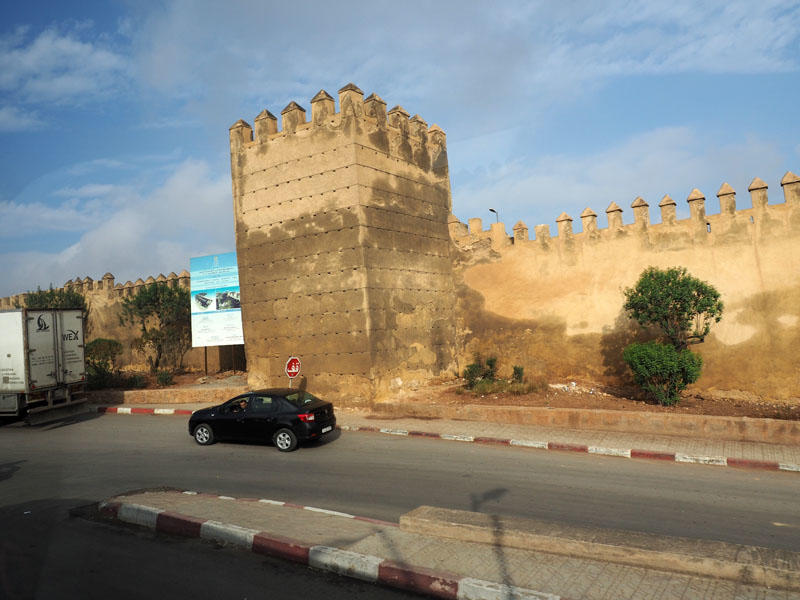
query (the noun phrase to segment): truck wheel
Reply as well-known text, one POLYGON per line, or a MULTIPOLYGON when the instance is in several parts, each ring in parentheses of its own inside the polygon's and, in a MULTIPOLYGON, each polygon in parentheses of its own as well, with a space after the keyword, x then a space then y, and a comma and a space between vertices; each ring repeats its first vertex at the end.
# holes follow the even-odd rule
POLYGON ((194 431, 194 438, 197 443, 201 445, 211 445, 214 441, 214 436, 213 431, 209 425, 203 423, 197 426, 194 431))
POLYGON ((289 452, 297 448, 298 441, 294 432, 287 428, 282 428, 275 433, 273 437, 273 442, 277 449, 283 452, 289 452))

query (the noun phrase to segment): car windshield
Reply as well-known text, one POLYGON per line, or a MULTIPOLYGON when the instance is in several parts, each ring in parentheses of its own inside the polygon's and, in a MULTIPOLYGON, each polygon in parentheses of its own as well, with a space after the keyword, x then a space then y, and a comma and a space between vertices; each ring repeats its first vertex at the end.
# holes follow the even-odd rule
POLYGON ((306 404, 307 404, 319 399, 308 392, 299 391, 285 395, 287 396, 284 397, 297 407, 301 407, 306 404))

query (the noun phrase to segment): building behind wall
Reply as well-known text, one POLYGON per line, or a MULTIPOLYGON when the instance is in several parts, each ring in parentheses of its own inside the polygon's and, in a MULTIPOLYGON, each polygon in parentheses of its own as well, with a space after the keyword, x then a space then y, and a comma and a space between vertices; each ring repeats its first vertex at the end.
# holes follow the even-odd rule
POLYGON ((294 101, 282 111, 280 132, 277 118, 266 110, 256 117, 253 127, 241 120, 230 128, 231 166, 245 343, 251 387, 287 384, 284 368, 288 356, 299 356, 309 388, 324 394, 369 399, 410 380, 426 380, 454 367, 455 329, 452 314, 453 285, 448 222, 451 204, 445 133, 397 106, 387 112, 385 102, 374 94, 365 99, 361 90, 351 83, 339 91, 339 112, 331 95, 321 90, 311 101, 311 117, 294 101))

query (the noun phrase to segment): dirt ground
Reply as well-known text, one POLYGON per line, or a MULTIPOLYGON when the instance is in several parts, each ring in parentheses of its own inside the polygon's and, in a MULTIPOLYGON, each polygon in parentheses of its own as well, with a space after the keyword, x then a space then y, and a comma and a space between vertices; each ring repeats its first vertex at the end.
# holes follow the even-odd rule
POLYGON ((198 385, 202 385, 205 387, 233 387, 247 384, 247 376, 246 372, 240 371, 226 371, 224 372, 210 374, 206 376, 200 372, 185 373, 173 374, 173 382, 171 386, 159 386, 154 375, 147 373, 140 373, 147 381, 146 389, 164 389, 164 387, 182 387, 198 385))
POLYGON ((435 393, 438 401, 452 405, 469 404, 484 404, 541 407, 574 408, 654 412, 680 414, 695 414, 800 420, 800 402, 774 402, 758 398, 750 394, 738 392, 684 393, 676 406, 664 406, 626 395, 618 391, 606 390, 570 382, 562 384, 550 384, 546 390, 522 395, 499 393, 478 395, 465 391, 461 385, 440 385, 435 393))
MULTIPOLYGON (((781 402, 765 400, 750 394, 739 392, 685 392, 676 406, 662 406, 633 397, 623 391, 592 387, 591 384, 570 382, 564 383, 551 383, 545 390, 522 395, 506 393, 495 393, 479 395, 464 390, 461 382, 447 381, 403 393, 398 399, 411 402, 441 403, 451 405, 480 404, 638 411, 680 414, 695 414, 800 420, 800 400, 781 402)), ((246 373, 239 371, 229 371, 205 376, 201 373, 178 374, 173 377, 175 387, 202 384, 206 386, 231 386, 246 385, 246 373)), ((157 383, 151 377, 147 388, 158 388, 157 383)))

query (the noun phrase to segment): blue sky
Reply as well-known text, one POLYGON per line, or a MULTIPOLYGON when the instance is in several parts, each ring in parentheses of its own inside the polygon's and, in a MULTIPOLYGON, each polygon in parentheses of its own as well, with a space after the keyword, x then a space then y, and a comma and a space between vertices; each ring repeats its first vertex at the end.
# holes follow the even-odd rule
POLYGON ((476 2, 206 2, 201 0, 42 2, 3 4, 0 33, 0 296, 62 284, 69 279, 113 273, 120 282, 189 268, 189 257, 234 250, 227 128, 241 117, 250 122, 264 107, 276 114, 293 99, 305 107, 320 88, 333 94, 348 81, 442 127, 447 134, 454 212, 463 221, 476 216, 492 222, 488 207, 496 208, 509 233, 516 222, 552 225, 563 210, 571 214, 579 231, 579 213, 591 206, 605 227, 605 208, 613 201, 623 207, 625 223, 632 222, 631 202, 640 195, 651 205, 651 220, 659 222, 657 204, 666 193, 678 201, 679 216, 689 216, 685 200, 694 186, 706 193, 708 213, 719 212, 715 194, 725 180, 735 188, 739 207, 750 207, 747 185, 756 175, 768 182, 771 203, 783 202, 779 181, 787 169, 800 174, 800 1, 738 1, 476 2))

